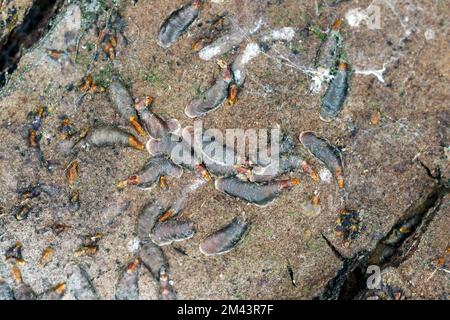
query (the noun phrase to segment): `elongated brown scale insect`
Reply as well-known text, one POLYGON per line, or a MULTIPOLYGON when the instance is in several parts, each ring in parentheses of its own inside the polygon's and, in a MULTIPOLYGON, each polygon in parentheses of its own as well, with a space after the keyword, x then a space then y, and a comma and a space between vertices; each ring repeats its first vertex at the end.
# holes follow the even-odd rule
POLYGON ((24 203, 19 205, 13 208, 13 212, 12 213, 14 217, 15 217, 17 221, 21 221, 27 219, 28 216, 31 210, 31 208, 27 201, 24 203))
POLYGON ((82 266, 76 264, 72 264, 67 267, 66 271, 68 276, 67 283, 68 289, 76 300, 98 300, 99 298, 98 294, 95 288, 92 283, 88 274, 82 266))
POLYGON ((324 121, 329 122, 333 120, 337 116, 341 110, 347 96, 348 90, 348 81, 349 73, 347 64, 342 63, 338 65, 338 69, 334 77, 329 85, 327 90, 322 100, 322 107, 320 111, 320 119, 324 121))
POLYGON ((240 87, 244 84, 246 77, 246 65, 253 59, 258 56, 261 52, 260 48, 258 44, 252 42, 248 44, 244 50, 238 55, 234 61, 231 66, 231 72, 232 70, 234 80, 237 86, 240 87))
POLYGON ((238 91, 239 91, 238 87, 236 83, 232 83, 229 87, 227 103, 231 106, 235 105, 236 101, 237 103, 238 91))
POLYGON ((34 130, 30 128, 29 131, 28 138, 28 142, 29 146, 35 148, 39 146, 39 143, 37 139, 37 132, 34 130))
POLYGON ((16 284, 20 284, 23 283, 23 279, 21 270, 15 265, 14 264, 11 268, 11 275, 16 284))
POLYGON ((162 24, 159 30, 157 42, 160 46, 164 48, 168 48, 176 42, 179 37, 183 34, 194 21, 198 17, 201 5, 201 0, 196 0, 172 12, 166 20, 162 24))
POLYGON ((203 39, 196 39, 196 40, 192 42, 191 47, 191 48, 194 52, 198 52, 199 51, 204 47, 203 43, 203 39))
POLYGON ((47 52, 47 53, 50 57, 51 58, 56 61, 60 61, 62 57, 67 57, 67 53, 65 51, 61 51, 52 49, 48 49, 47 52))
POLYGON ((124 187, 128 185, 137 185, 137 187, 145 189, 150 187, 159 180, 162 176, 170 176, 176 178, 180 178, 183 173, 183 169, 179 166, 175 164, 169 159, 164 155, 158 155, 151 158, 150 159, 139 172, 128 179, 118 184, 118 188, 124 187))
POLYGON ((69 184, 74 184, 78 176, 78 162, 77 160, 73 160, 69 165, 66 170, 66 177, 69 184))
POLYGON ((98 249, 98 246, 96 245, 86 245, 82 246, 75 251, 75 257, 90 256, 91 256, 97 253, 98 249))
POLYGON ((8 284, 7 282, 2 279, 0 279, 0 301, 10 300, 14 300, 14 294, 11 288, 8 284))
POLYGON ((271 181, 266 184, 261 184, 243 181, 236 177, 227 177, 225 178, 220 178, 215 181, 215 186, 217 190, 234 197, 239 198, 247 202, 252 203, 258 206, 263 207, 274 201, 276 197, 280 196, 281 191, 292 187, 299 184, 299 180, 295 178, 277 181, 271 181))
POLYGON ((234 148, 224 144, 222 140, 210 135, 206 132, 204 132, 200 135, 196 136, 192 130, 190 133, 190 137, 193 142, 193 147, 195 152, 200 155, 198 159, 202 159, 206 167, 211 173, 215 174, 215 171, 219 171, 219 176, 221 171, 226 172, 230 170, 235 172, 234 167, 235 165, 240 163, 240 159, 234 148))
POLYGON ((219 108, 223 101, 227 98, 229 85, 232 80, 232 76, 230 71, 227 66, 226 68, 222 69, 221 76, 218 77, 213 85, 200 95, 202 96, 194 100, 185 108, 185 113, 188 117, 193 118, 203 116, 210 112, 219 108))
POLYGON ((115 59, 116 54, 115 53, 115 46, 114 46, 112 41, 108 40, 103 44, 103 49, 105 53, 107 53, 109 57, 111 60, 115 59))
MULTIPOLYGON (((152 155, 156 155, 160 154, 171 155, 174 148, 178 146, 181 147, 180 143, 182 142, 182 138, 175 134, 170 133, 163 136, 157 140, 155 139, 149 139, 145 146, 146 150, 152 155)), ((186 151, 191 149, 187 144, 186 146, 182 146, 183 150, 187 146, 186 151)), ((175 163, 180 164, 173 159, 175 163)))
POLYGON ((150 237, 152 241, 156 244, 160 246, 168 245, 174 242, 181 241, 189 239, 194 236, 195 232, 194 224, 190 221, 178 220, 171 219, 163 222, 157 222, 151 232, 150 237))
POLYGON ((212 178, 210 174, 210 173, 204 164, 196 164, 195 168, 197 173, 202 177, 203 181, 208 182, 209 182, 213 179, 212 178))
POLYGON ((165 176, 160 176, 159 178, 159 182, 158 184, 160 188, 164 190, 168 190, 169 189, 169 185, 167 179, 167 177, 165 176))
POLYGON ((320 201, 320 196, 318 195, 314 195, 311 199, 311 204, 316 206, 320 205, 321 199, 320 201))
POLYGON ((335 66, 340 53, 340 48, 342 44, 342 38, 339 30, 342 24, 343 20, 338 19, 334 23, 331 28, 331 30, 324 41, 320 45, 316 55, 316 59, 315 64, 316 68, 332 69, 335 66))
POLYGON ((180 124, 178 120, 174 119, 170 119, 166 121, 156 114, 149 109, 149 104, 142 101, 138 100, 135 106, 140 118, 143 125, 148 134, 154 139, 160 139, 169 134, 170 133, 175 133, 180 130, 180 124))
POLYGON ((168 270, 169 267, 168 262, 163 252, 160 247, 155 244, 151 242, 147 242, 149 243, 145 243, 141 246, 140 253, 140 257, 143 264, 150 272, 155 279, 159 281, 160 271, 162 267, 168 270))
POLYGON ((249 154, 248 156, 251 163, 255 166, 266 166, 272 164, 272 158, 277 158, 281 156, 290 152, 295 146, 293 138, 289 134, 283 133, 279 136, 278 141, 272 141, 272 137, 273 136, 269 135, 269 140, 263 153, 261 147, 262 146, 258 146, 258 151, 255 159, 255 154, 249 154))
POLYGON ((126 119, 141 136, 145 136, 145 132, 140 123, 135 109, 133 100, 130 94, 124 84, 118 79, 114 79, 109 87, 109 95, 112 103, 117 112, 121 115, 122 118, 126 119))
POLYGON ((39 296, 39 300, 61 300, 63 297, 66 291, 66 284, 64 283, 60 283, 46 291, 39 296))
POLYGON ((138 150, 144 150, 145 146, 135 137, 129 133, 120 129, 115 127, 106 126, 103 126, 92 129, 88 134, 85 140, 90 144, 97 147, 108 147, 117 146, 132 147, 138 150))
POLYGON ((43 250, 39 263, 40 266, 43 267, 49 263, 53 258, 54 250, 52 247, 48 247, 43 250))
POLYGON ((136 258, 123 269, 120 275, 117 283, 115 289, 115 296, 116 300, 139 300, 139 294, 138 279, 139 275, 140 259, 136 258))
POLYGON ((154 226, 158 219, 167 209, 162 207, 158 200, 154 200, 145 205, 142 209, 138 217, 137 222, 136 231, 138 238, 142 241, 148 241, 151 232, 154 226))
POLYGON ((203 240, 199 247, 200 251, 207 256, 212 255, 217 255, 226 253, 233 249, 241 240, 246 233, 250 224, 238 218, 234 218, 231 222, 222 228, 213 233, 203 240))
POLYGON ((165 267, 160 268, 159 277, 160 299, 163 300, 175 300, 177 299, 176 292, 170 279, 169 275, 165 267))
POLYGON ((307 150, 318 159, 325 164, 326 167, 332 172, 336 179, 340 188, 344 188, 345 184, 344 179, 344 174, 343 170, 342 157, 340 151, 325 140, 325 139, 317 137, 313 132, 309 131, 305 131, 300 134, 299 139, 300 141, 307 150))

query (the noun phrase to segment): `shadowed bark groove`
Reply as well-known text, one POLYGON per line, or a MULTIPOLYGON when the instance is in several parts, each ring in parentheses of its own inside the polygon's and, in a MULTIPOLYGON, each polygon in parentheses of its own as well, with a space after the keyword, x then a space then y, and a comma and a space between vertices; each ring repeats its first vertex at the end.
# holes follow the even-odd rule
MULTIPOLYGON (((430 174, 431 177, 435 178, 436 182, 427 190, 410 206, 399 220, 371 252, 363 251, 358 253, 353 257, 344 260, 343 266, 336 274, 326 285, 323 293, 314 299, 350 300, 358 297, 366 288, 366 282, 369 275, 365 273, 369 265, 376 265, 383 269, 387 267, 397 267, 404 261, 408 259, 417 248, 420 239, 439 210, 444 196, 450 192, 450 188, 440 176, 434 177, 430 174)), ((427 167, 427 172, 431 172, 427 167)))

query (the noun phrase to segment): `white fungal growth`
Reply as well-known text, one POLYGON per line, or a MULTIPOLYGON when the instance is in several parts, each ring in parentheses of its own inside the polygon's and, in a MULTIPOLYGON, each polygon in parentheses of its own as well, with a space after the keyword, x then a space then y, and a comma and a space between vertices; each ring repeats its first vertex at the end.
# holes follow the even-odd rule
POLYGON ((349 10, 345 15, 345 20, 346 18, 348 24, 352 27, 359 27, 360 24, 368 19, 368 15, 366 11, 361 9, 362 8, 356 8, 349 10))
POLYGON ((272 30, 267 34, 262 37, 263 41, 270 41, 268 40, 277 41, 281 40, 288 41, 292 41, 295 35, 295 29, 291 27, 285 27, 280 29, 274 30, 272 30))
POLYGON ((241 61, 242 65, 244 65, 248 63, 251 60, 259 55, 261 51, 257 43, 249 43, 242 54, 242 58, 241 61))
POLYGON ((127 247, 128 251, 133 253, 138 251, 140 246, 140 242, 138 238, 135 237, 127 243, 127 247))
POLYGON ((354 74, 368 75, 372 75, 376 77, 381 83, 384 83, 383 73, 384 73, 386 69, 384 65, 382 69, 374 70, 368 69, 370 70, 355 70, 354 74))
POLYGON ((319 68, 311 72, 310 73, 311 78, 312 82, 311 81, 310 89, 313 94, 316 94, 320 92, 322 87, 323 83, 327 83, 331 81, 333 78, 333 76, 328 68, 319 67, 319 68))
POLYGON ((247 32, 251 35, 255 33, 260 29, 263 24, 264 20, 261 16, 260 18, 254 25, 253 29, 251 29, 247 32))
POLYGON ((199 57, 203 60, 209 60, 218 55, 221 51, 220 47, 218 46, 210 46, 203 49, 199 52, 199 57))
POLYGON ((321 168, 319 172, 319 176, 321 180, 327 183, 330 183, 332 178, 332 175, 330 171, 326 168, 321 168))
POLYGON ((242 85, 245 79, 245 65, 260 54, 261 52, 258 44, 251 42, 246 47, 238 56, 235 60, 232 66, 232 70, 234 77, 235 81, 238 85, 242 85))

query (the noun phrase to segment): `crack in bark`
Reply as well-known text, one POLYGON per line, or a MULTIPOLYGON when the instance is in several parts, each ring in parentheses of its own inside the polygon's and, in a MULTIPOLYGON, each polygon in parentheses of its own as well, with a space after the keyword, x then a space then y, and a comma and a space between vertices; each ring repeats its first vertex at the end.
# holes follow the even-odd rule
POLYGON ((10 33, 3 43, 0 43, 0 88, 2 88, 6 83, 8 75, 12 74, 15 71, 24 51, 30 48, 43 37, 48 30, 49 23, 59 11, 65 0, 58 0, 54 1, 50 0, 35 0, 24 17, 22 24, 15 27, 10 33))

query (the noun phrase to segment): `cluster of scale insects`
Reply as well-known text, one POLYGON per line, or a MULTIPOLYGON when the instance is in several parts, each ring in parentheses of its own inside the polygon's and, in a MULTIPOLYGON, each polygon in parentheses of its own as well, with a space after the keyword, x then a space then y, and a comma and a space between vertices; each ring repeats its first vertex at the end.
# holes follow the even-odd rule
MULTIPOLYGON (((163 188, 167 187, 166 177, 180 178, 185 170, 194 172, 194 179, 188 181, 174 202, 168 206, 155 199, 143 206, 137 219, 136 232, 140 242, 139 252, 120 274, 115 289, 115 299, 139 299, 138 281, 140 265, 145 266, 159 284, 159 295, 161 299, 176 299, 176 292, 170 279, 170 269, 161 247, 175 242, 191 238, 195 233, 195 225, 190 221, 180 217, 194 191, 214 179, 215 187, 220 192, 260 207, 270 205, 282 192, 298 185, 300 181, 296 178, 282 179, 278 178, 299 168, 317 182, 318 174, 300 155, 299 148, 305 148, 332 172, 340 189, 345 188, 343 165, 340 151, 326 140, 309 131, 302 132, 298 138, 300 145, 296 145, 293 138, 284 133, 280 138, 279 163, 278 168, 272 168, 270 163, 260 159, 242 159, 234 157, 231 163, 223 158, 209 155, 204 150, 212 147, 223 148, 223 155, 235 152, 219 141, 205 135, 197 142, 192 127, 181 129, 177 120, 161 118, 151 110, 152 97, 134 100, 121 79, 115 76, 107 90, 112 104, 119 115, 134 129, 138 136, 115 126, 99 125, 85 131, 74 133, 68 119, 63 118, 58 129, 67 141, 69 149, 80 143, 87 148, 118 146, 147 150, 152 156, 140 171, 117 183, 117 188, 135 187, 145 189, 157 184, 163 188), (176 147, 193 156, 181 160, 176 158, 173 151, 176 147), (145 144, 141 142, 142 137, 147 140, 145 144)), ((332 121, 340 112, 347 95, 350 70, 347 64, 340 61, 342 40, 339 30, 341 23, 339 19, 332 27, 319 49, 315 63, 317 74, 329 85, 323 97, 320 118, 325 121, 332 121)), ((243 49, 231 65, 219 60, 220 73, 213 84, 185 108, 185 114, 191 118, 201 117, 217 109, 227 101, 229 105, 235 104, 246 77, 245 65, 251 58, 243 49)), ((202 6, 201 0, 195 0, 172 12, 162 24, 157 35, 157 42, 164 50, 174 45, 199 16, 202 6)), ((233 249, 249 231, 250 221, 241 217, 235 217, 226 225, 202 240, 199 249, 205 256, 223 254, 233 249)), ((66 284, 60 284, 37 296, 23 281, 18 266, 21 262, 21 243, 17 244, 8 250, 8 257, 16 262, 12 271, 17 287, 12 291, 5 281, 0 280, 0 299, 59 299, 64 295, 66 284)), ((192 47, 205 60, 224 54, 240 45, 245 39, 258 34, 259 27, 256 22, 245 26, 231 28, 228 34, 222 35, 215 40, 195 41, 192 47)), ((99 296, 84 268, 78 264, 66 265, 67 285, 75 299, 97 299, 99 296)), ((52 166, 43 156, 39 142, 39 128, 47 110, 41 107, 35 113, 30 115, 32 122, 27 133, 28 146, 33 149, 42 165, 51 170, 52 166)), ((18 220, 24 219, 30 210, 30 199, 38 195, 32 193, 50 192, 46 186, 39 185, 30 190, 25 190, 22 202, 13 211, 18 220)), ((108 27, 99 34, 99 44, 110 59, 114 59, 117 42, 112 28, 108 27)), ((358 230, 358 217, 352 217, 350 224, 344 212, 339 230, 347 237, 354 237, 358 230)), ((87 238, 77 252, 78 256, 96 253, 101 233, 87 238)), ((92 76, 88 75, 80 88, 83 94, 107 91, 94 83, 92 76)), ((78 163, 75 159, 66 170, 67 181, 73 186, 78 174, 78 163)), ((79 209, 79 191, 73 190, 69 197, 70 208, 74 211, 79 209)), ((53 254, 53 249, 47 247, 42 256, 42 263, 46 263, 53 254)), ((60 59, 62 53, 50 50, 49 55, 54 59, 60 59)), ((267 36, 261 36, 265 41, 264 47, 271 41, 278 41, 267 36)), ((62 232, 64 224, 53 228, 62 232)), ((258 50, 267 50, 262 46, 256 45, 258 50)), ((316 204, 321 200, 315 199, 316 204)))

